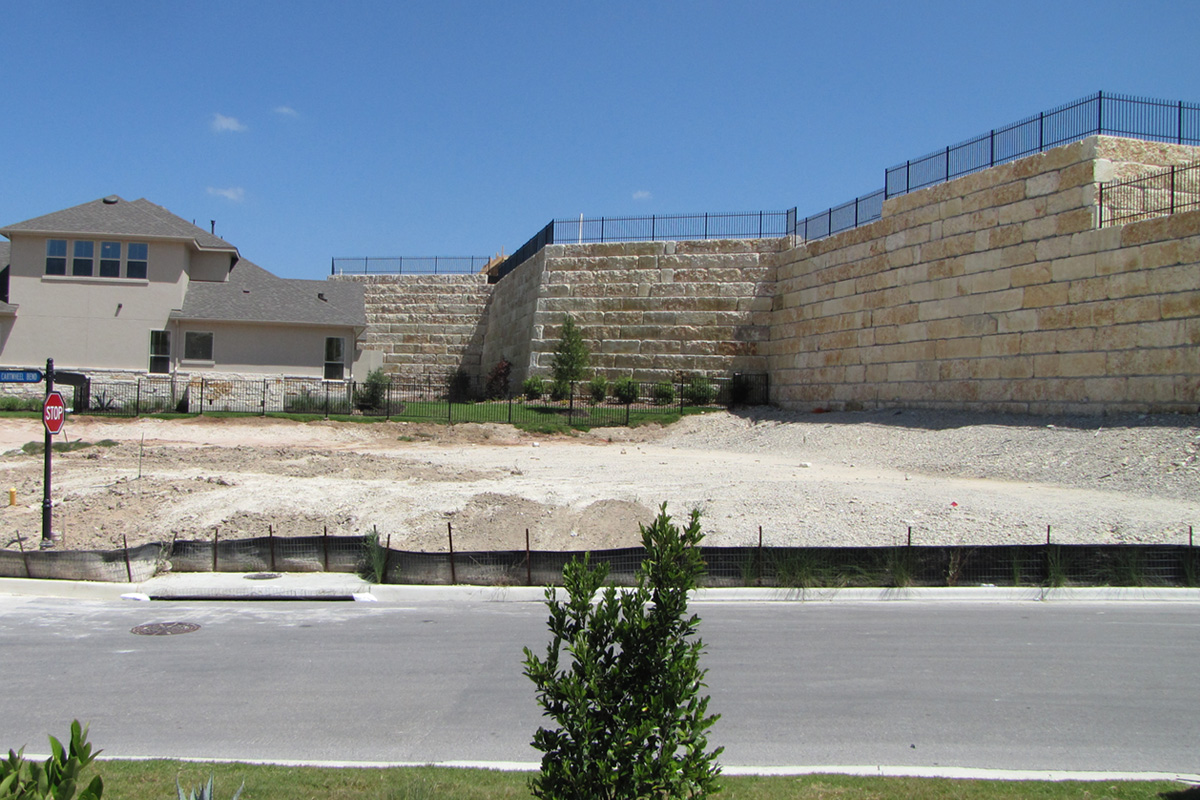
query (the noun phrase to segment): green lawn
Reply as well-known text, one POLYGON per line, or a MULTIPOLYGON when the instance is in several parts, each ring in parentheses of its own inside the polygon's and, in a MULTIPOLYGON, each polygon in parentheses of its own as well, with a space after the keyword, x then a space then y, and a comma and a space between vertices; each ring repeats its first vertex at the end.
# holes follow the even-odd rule
MULTIPOLYGON (((244 780, 243 800, 414 800, 420 798, 475 800, 531 797, 527 784, 529 773, 427 767, 415 768, 359 769, 306 768, 233 764, 202 764, 167 761, 102 761, 89 768, 88 774, 97 769, 105 780, 105 797, 117 800, 165 800, 176 796, 176 778, 186 791, 215 775, 216 800, 228 800, 244 780)), ((831 798, 862 798, 868 800, 1014 800, 1021 798, 1112 800, 1200 800, 1200 790, 1169 782, 1024 782, 899 778, 865 778, 835 775, 787 777, 723 777, 720 797, 732 800, 823 800, 831 798)))

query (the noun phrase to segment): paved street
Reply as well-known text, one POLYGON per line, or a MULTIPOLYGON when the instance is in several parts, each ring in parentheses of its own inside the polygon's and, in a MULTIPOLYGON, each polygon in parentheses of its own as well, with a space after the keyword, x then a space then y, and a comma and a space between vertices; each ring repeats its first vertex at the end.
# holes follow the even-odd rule
MULTIPOLYGON (((139 756, 412 762, 537 760, 528 743, 540 720, 529 681, 521 675, 521 647, 545 647, 545 609, 536 603, 431 602, 414 604, 308 602, 146 603, 0 597, 0 746, 46 751, 45 733, 63 734, 74 716, 91 723, 93 741, 111 756, 139 756), (166 636, 132 635, 134 625, 172 621, 197 623, 194 633, 166 636)), ((1200 607, 1190 603, 695 603, 707 644, 711 710, 722 714, 710 741, 726 746, 725 765, 910 765, 1018 769, 1196 772, 1200 698, 1200 607)))

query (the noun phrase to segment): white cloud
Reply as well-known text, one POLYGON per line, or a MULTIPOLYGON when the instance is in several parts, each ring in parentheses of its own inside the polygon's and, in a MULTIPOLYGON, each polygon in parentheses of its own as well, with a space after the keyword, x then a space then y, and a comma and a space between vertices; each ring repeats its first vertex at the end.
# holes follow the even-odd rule
POLYGON ((652 196, 650 191, 644 190, 641 190, 633 192, 632 199, 636 201, 643 201, 651 199, 652 196))
POLYGON ((211 195, 222 197, 232 202, 243 202, 246 191, 241 187, 218 188, 212 187, 208 187, 207 192, 211 195))
POLYGON ((299 116, 298 112, 289 106, 281 105, 273 109, 275 113, 286 116, 297 117, 299 116))
POLYGON ((211 124, 212 130, 219 133, 228 132, 244 132, 248 128, 235 117, 226 116, 219 113, 214 113, 211 124))

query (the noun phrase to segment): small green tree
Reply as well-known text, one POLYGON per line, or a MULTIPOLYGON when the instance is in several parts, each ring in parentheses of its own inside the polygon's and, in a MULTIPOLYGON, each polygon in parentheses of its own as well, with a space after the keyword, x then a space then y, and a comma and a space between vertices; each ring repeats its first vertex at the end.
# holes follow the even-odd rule
POLYGON ((551 363, 554 383, 569 383, 583 380, 587 376, 590 360, 590 355, 580 330, 575 324, 573 319, 568 313, 564 319, 559 339, 551 363))
POLYGON ((699 696, 706 672, 698 666, 704 645, 695 636, 700 619, 687 613, 687 596, 704 570, 698 547, 702 536, 697 510, 682 531, 672 523, 664 504, 651 526, 641 526, 644 554, 635 589, 619 593, 610 585, 595 605, 592 599, 607 577, 606 565, 591 566, 590 558, 574 559, 564 568, 563 581, 568 597, 560 602, 553 588, 547 591, 551 640, 543 660, 525 648, 525 673, 536 684, 538 702, 559 727, 538 729, 532 745, 543 753, 540 773, 530 781, 534 796, 551 800, 704 797, 719 790, 717 757, 723 748, 707 751, 707 731, 718 717, 707 713, 708 696, 699 696), (569 655, 565 666, 560 662, 564 651, 569 655))

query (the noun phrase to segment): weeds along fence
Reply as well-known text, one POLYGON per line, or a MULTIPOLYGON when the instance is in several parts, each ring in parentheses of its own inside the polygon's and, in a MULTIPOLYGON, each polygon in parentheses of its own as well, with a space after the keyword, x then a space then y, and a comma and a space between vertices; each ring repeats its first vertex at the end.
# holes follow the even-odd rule
MULTIPOLYGON (((1200 586, 1200 549, 1190 545, 1042 545, 984 546, 798 547, 701 547, 707 571, 701 583, 709 587, 841 588, 846 587, 971 586, 1200 586)), ((579 552, 529 550, 416 552, 390 548, 386 539, 334 536, 271 536, 246 539, 222 538, 217 530, 211 539, 149 544, 127 549, 87 552, 0 549, 0 577, 141 582, 166 569, 176 572, 356 572, 375 582, 417 585, 561 585, 563 567, 579 552)), ((592 562, 608 564, 612 584, 632 585, 644 552, 640 547, 591 551, 592 562)))
POLYGON ((491 386, 464 373, 410 377, 393 376, 385 382, 332 381, 298 378, 231 379, 194 377, 186 379, 148 377, 125 380, 94 378, 74 395, 74 413, 107 416, 137 416, 156 413, 206 414, 211 413, 359 416, 452 422, 498 422, 520 424, 560 424, 593 427, 625 425, 696 409, 767 404, 770 390, 766 374, 737 374, 726 377, 680 376, 674 381, 644 382, 624 381, 600 384, 580 382, 557 388, 547 382, 543 391, 517 394, 512 386, 491 386))

